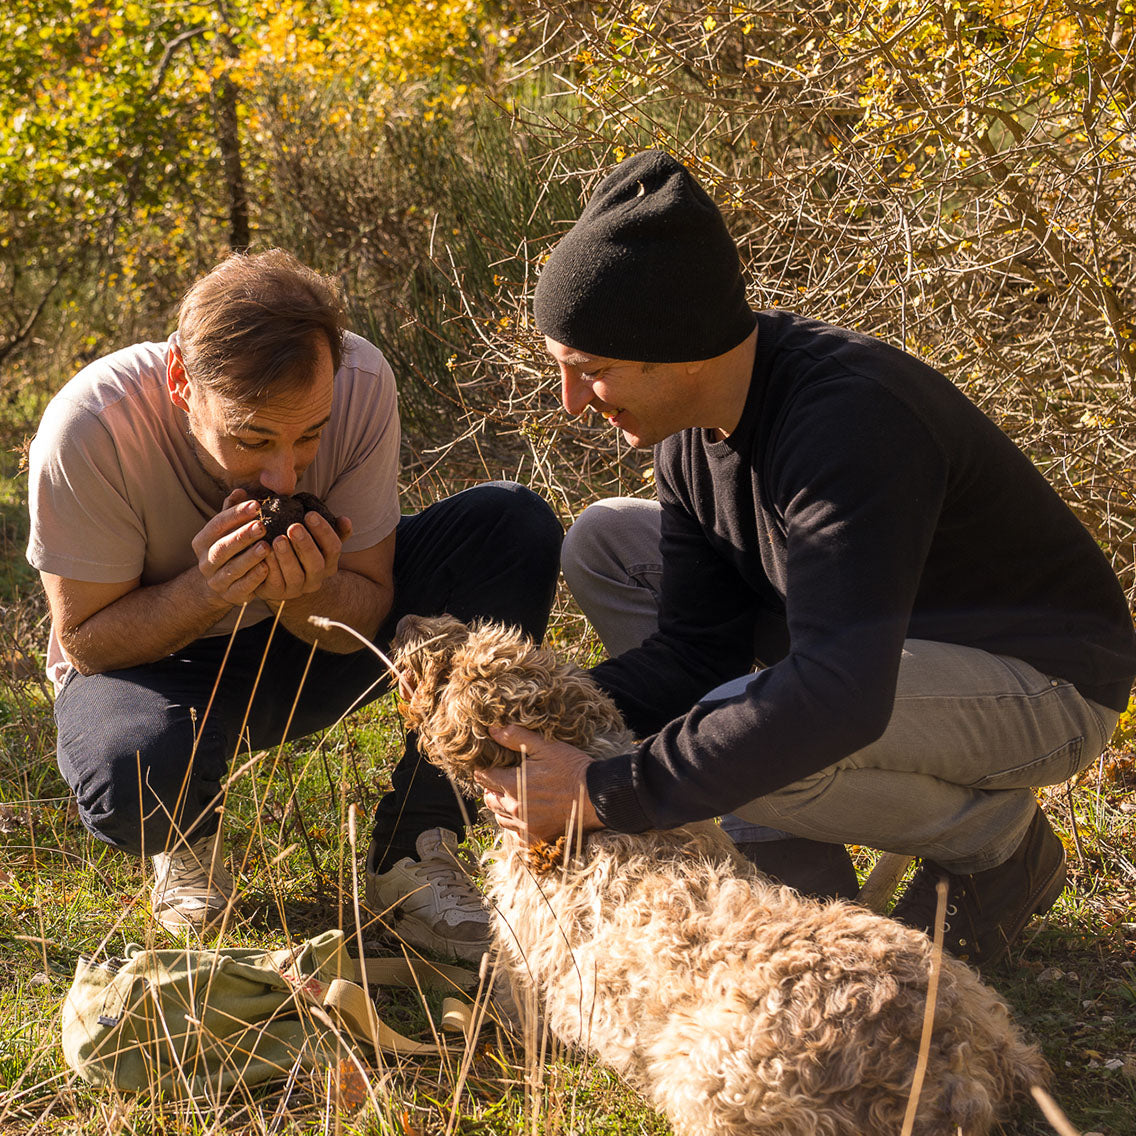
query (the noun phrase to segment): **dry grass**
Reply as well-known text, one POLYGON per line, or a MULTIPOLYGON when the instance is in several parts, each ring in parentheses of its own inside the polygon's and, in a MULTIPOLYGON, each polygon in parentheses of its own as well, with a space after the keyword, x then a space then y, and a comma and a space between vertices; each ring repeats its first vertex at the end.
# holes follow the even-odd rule
MULTIPOLYGON (((85 833, 53 766, 48 702, 37 678, 0 680, 0 706, 7 715, 0 751, 0 943, 0 1132, 101 1133, 231 1132, 259 1136, 280 1132, 411 1133, 666 1131, 661 1121, 607 1074, 560 1052, 546 1036, 523 1040, 488 1024, 473 1049, 455 1048, 446 1059, 388 1059, 362 1077, 352 1066, 292 1076, 278 1084, 209 1102, 164 1102, 89 1089, 62 1065, 58 1010, 80 952, 119 952, 126 941, 165 946, 169 941, 145 916, 147 880, 139 862, 104 848, 85 833)), ((1136 868, 1131 816, 1136 806, 1136 760, 1124 743, 1070 787, 1047 792, 1046 805, 1070 852, 1073 886, 1046 921, 1034 925, 1008 968, 994 979, 1026 1027, 1038 1035, 1057 1073, 1056 1100, 1079 1128, 1121 1136, 1136 1101, 1131 1037, 1136 1036, 1136 868)), ((357 926, 368 953, 398 951, 378 916, 357 903, 358 848, 351 842, 353 818, 369 815, 401 744, 400 729, 389 698, 304 745, 234 758, 225 822, 244 897, 239 918, 224 931, 224 945, 281 945, 338 925, 353 938, 357 926)), ((429 1020, 417 998, 387 996, 380 1013, 396 1028, 431 1036, 429 1020)), ((1003 1132, 1030 1136, 1051 1131, 1039 1110, 1032 1110, 1003 1132)), ((872 855, 856 849, 857 866, 866 871, 872 855)))

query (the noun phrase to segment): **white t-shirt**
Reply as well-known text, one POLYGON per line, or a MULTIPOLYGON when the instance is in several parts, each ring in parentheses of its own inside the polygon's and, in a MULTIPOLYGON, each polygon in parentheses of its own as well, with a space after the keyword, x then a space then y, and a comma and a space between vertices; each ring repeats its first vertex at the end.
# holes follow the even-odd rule
MULTIPOLYGON (((75 580, 106 584, 140 579, 143 586, 163 583, 197 564, 190 541, 221 508, 225 493, 202 468, 189 441, 184 412, 171 402, 166 383, 167 343, 145 343, 123 349, 86 366, 53 397, 28 453, 31 530, 26 559, 38 570, 75 580)), ((334 514, 349 516, 354 528, 343 549, 354 552, 378 544, 394 530, 399 518, 397 479, 400 433, 395 382, 390 366, 378 348, 356 334, 345 333, 341 365, 336 374, 330 420, 324 430, 315 458, 300 479, 296 490, 318 494, 334 514)), ((47 672, 58 689, 70 670, 53 629, 48 649, 47 672)), ((240 626, 247 626, 271 614, 261 601, 247 607, 240 626)), ((210 629, 209 635, 227 634, 234 627, 239 609, 234 609, 210 629)))

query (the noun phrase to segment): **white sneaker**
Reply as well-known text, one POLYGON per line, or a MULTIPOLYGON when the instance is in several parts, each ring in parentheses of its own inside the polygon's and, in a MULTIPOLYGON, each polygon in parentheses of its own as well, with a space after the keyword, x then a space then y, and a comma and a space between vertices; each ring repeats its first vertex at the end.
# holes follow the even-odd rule
POLYGON ((407 943, 417 948, 478 963, 490 946, 489 909, 471 880, 476 867, 459 848, 456 834, 448 829, 436 828, 423 832, 416 840, 417 861, 408 857, 399 861, 385 873, 379 874, 372 870, 379 852, 373 844, 369 853, 366 874, 366 901, 373 911, 383 916, 385 925, 407 943))
POLYGON ((200 931, 221 917, 235 899, 236 891, 234 882, 224 863, 223 845, 219 833, 189 842, 176 844, 174 850, 152 856, 156 878, 151 895, 151 910, 156 920, 169 931, 179 932, 192 928, 200 931))

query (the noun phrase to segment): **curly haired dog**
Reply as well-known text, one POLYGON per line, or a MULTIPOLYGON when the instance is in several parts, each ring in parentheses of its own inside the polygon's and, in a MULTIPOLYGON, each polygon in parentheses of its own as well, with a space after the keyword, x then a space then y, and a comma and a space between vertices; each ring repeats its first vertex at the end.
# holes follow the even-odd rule
MULTIPOLYGON (((550 1029, 564 1041, 588 1049, 636 1085, 684 1136, 759 1134, 830 1136, 900 1133, 915 1078, 934 952, 929 937, 851 903, 809 901, 740 863, 728 838, 713 824, 633 835, 595 831, 543 871, 509 833, 489 866, 489 888, 498 946, 516 989, 536 988, 550 1029)), ((492 741, 488 727, 511 722, 574 745, 597 758, 626 751, 632 741, 613 704, 582 671, 500 625, 468 626, 447 616, 401 620, 396 637, 396 664, 405 676, 407 725, 418 730, 423 753, 467 787, 476 768, 516 764, 519 756, 492 741)), ((1048 1079, 1049 1070, 1037 1049, 1023 1042, 1003 1000, 963 964, 943 956, 930 1043, 913 1131, 921 1136, 974 1136, 989 1131, 1015 1098, 1048 1079)))

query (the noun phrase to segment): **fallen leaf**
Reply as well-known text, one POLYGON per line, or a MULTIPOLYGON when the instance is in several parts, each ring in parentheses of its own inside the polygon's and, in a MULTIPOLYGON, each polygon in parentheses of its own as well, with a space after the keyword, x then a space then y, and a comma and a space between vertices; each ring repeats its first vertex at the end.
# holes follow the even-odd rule
POLYGON ((367 1081, 353 1061, 346 1059, 339 1061, 336 1071, 336 1099, 340 1107, 349 1110, 357 1109, 368 1101, 369 1093, 367 1081))
POLYGON ((22 813, 13 806, 8 804, 0 804, 0 834, 13 834, 23 827, 24 819, 22 813))

